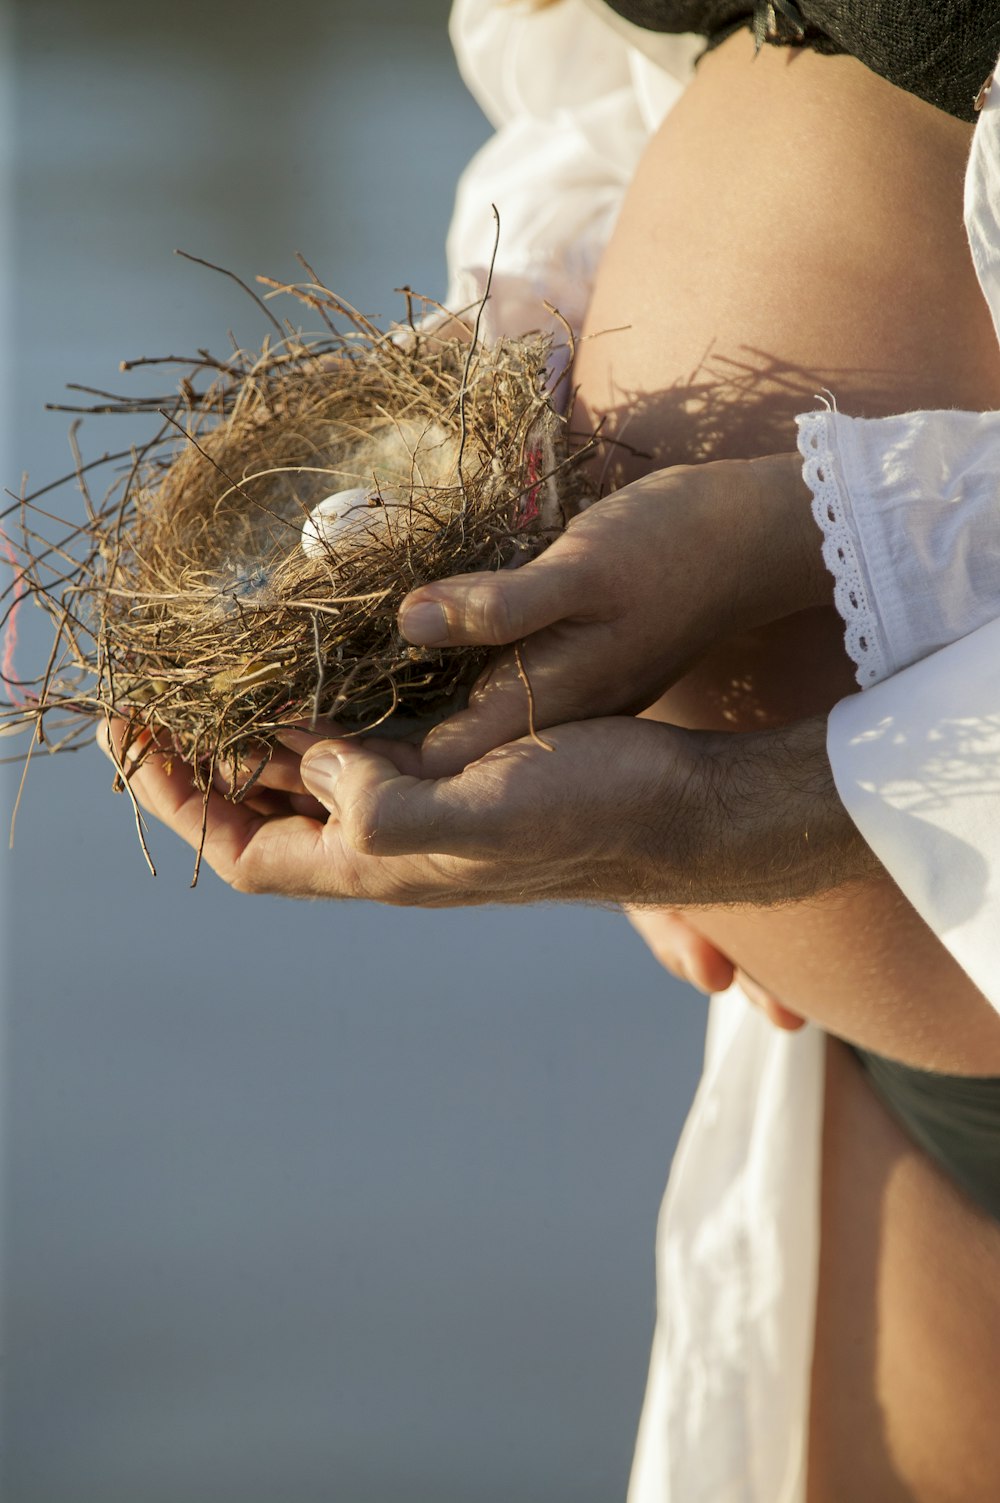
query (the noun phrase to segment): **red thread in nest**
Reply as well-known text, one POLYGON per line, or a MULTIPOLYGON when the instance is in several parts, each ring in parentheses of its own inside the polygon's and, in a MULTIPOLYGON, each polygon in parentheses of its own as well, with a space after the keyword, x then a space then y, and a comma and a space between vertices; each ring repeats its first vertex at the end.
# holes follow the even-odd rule
POLYGON ((542 457, 542 451, 539 447, 529 451, 526 457, 527 473, 530 488, 527 493, 521 513, 520 525, 525 526, 537 517, 539 512, 539 505, 538 496, 540 485, 540 473, 542 457))

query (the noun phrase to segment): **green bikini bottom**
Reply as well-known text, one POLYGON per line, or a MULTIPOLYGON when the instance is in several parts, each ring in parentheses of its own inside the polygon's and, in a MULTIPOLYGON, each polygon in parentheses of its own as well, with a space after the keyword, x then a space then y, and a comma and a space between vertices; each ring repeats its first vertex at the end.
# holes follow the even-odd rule
POLYGON ((1000 1077, 953 1076, 917 1069, 855 1047, 854 1052, 864 1068, 877 1095, 915 1141, 994 1219, 1000 1222, 1000 1077))

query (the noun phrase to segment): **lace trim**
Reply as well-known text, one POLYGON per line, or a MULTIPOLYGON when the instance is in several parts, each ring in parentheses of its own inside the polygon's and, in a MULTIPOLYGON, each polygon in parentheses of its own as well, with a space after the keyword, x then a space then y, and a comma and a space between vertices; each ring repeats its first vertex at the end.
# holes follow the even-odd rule
POLYGON ((817 411, 798 416, 798 447, 803 459, 803 475, 813 494, 812 513, 823 534, 822 557, 835 582, 834 603, 845 624, 845 646, 856 667, 856 679, 863 689, 888 676, 890 672, 876 610, 868 592, 861 560, 836 477, 836 464, 827 422, 829 412, 817 411))

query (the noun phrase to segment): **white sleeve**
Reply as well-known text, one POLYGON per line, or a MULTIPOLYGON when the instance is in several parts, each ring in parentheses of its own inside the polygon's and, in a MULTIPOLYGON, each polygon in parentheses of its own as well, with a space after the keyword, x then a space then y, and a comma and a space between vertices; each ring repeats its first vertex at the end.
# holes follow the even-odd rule
POLYGON ((866 422, 825 411, 800 420, 800 445, 814 496, 814 511, 824 531, 824 558, 836 579, 836 601, 846 623, 846 640, 865 692, 838 703, 829 718, 827 748, 836 786, 850 818, 909 901, 983 993, 1000 1009, 1000 618, 1000 423, 999 413, 928 412, 866 422))
POLYGON ((655 68, 585 0, 567 0, 536 11, 491 0, 455 0, 449 27, 462 76, 497 131, 472 160, 460 179, 447 245, 449 272, 447 307, 458 310, 477 301, 483 294, 494 241, 493 203, 499 208, 500 235, 491 300, 485 311, 485 338, 554 326, 543 304, 553 304, 576 331, 582 323, 598 262, 651 131, 683 91, 684 83, 662 67, 655 68))
POLYGON ((835 580, 835 603, 845 622, 845 642, 864 689, 1000 616, 1000 413, 920 412, 873 420, 846 417, 832 410, 808 413, 797 419, 805 477, 814 494, 813 512, 824 536, 823 557, 835 580))
POLYGON ((852 820, 914 907, 984 994, 1000 1009, 1000 742, 1000 620, 996 620, 875 687, 836 706, 829 720, 828 751, 839 794, 852 820))

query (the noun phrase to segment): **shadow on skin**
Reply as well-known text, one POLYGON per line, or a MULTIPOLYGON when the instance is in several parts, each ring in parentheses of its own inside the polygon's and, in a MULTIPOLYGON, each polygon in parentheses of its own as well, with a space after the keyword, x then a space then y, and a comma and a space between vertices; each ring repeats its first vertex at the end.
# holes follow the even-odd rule
POLYGON ((866 415, 892 412, 898 408, 898 373, 891 370, 811 369, 764 350, 744 346, 739 355, 722 355, 710 347, 698 367, 689 376, 653 393, 633 391, 614 385, 607 401, 597 406, 592 396, 576 399, 570 422, 575 436, 582 442, 598 427, 602 436, 589 467, 605 495, 656 467, 789 452, 796 446, 795 416, 825 404, 828 392, 849 393, 849 411, 866 415))

